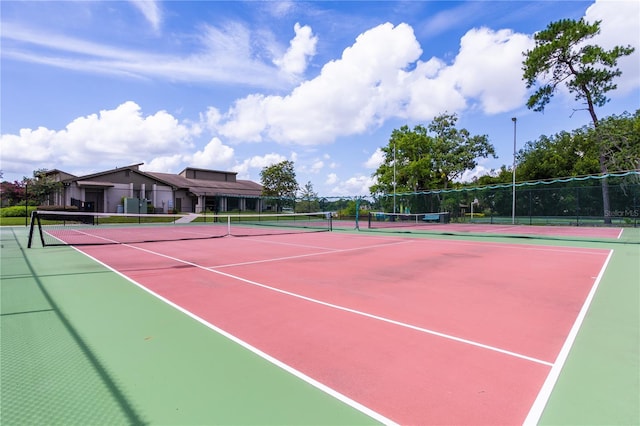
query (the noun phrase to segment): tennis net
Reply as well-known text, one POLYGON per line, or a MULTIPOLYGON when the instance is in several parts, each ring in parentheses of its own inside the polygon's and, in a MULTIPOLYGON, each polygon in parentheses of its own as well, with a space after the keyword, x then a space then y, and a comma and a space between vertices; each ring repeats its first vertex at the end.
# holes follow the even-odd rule
POLYGON ((368 229, 384 228, 407 227, 412 227, 435 223, 448 223, 450 216, 448 212, 426 213, 408 214, 402 213, 370 212, 368 216, 368 229))
POLYGON ((231 236, 235 237, 332 231, 331 214, 323 212, 314 213, 266 214, 225 214, 211 215, 199 214, 179 215, 157 214, 118 214, 51 211, 34 211, 31 217, 28 245, 29 249, 37 238, 43 246, 120 244, 216 238, 231 236))

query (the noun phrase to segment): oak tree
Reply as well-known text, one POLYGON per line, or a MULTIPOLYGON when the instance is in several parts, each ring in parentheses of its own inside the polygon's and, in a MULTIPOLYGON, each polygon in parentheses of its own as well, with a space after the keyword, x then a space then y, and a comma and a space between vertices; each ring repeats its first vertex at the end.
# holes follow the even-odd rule
POLYGON ((370 189, 372 193, 410 192, 428 189, 446 188, 466 171, 475 168, 479 158, 495 157, 494 147, 490 144, 486 135, 473 135, 466 129, 456 128, 457 114, 440 114, 428 126, 418 125, 411 129, 406 125, 398 129, 393 130, 387 146, 380 148, 384 155, 384 160, 373 175, 378 181, 370 189))
MULTIPOLYGON (((279 163, 263 168, 260 174, 262 187, 262 195, 266 197, 272 197, 284 202, 284 204, 291 203, 292 205, 295 198, 296 192, 299 188, 296 178, 293 161, 286 160, 279 163)), ((279 206, 283 204, 277 202, 279 206)))

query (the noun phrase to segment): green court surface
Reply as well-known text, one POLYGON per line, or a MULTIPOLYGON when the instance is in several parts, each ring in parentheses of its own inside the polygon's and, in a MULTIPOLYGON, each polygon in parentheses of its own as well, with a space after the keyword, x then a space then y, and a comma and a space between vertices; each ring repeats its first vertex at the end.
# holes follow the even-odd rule
MULTIPOLYGON (((45 424, 161 424, 204 425, 211 424, 276 425, 291 424, 346 425, 377 424, 376 420, 259 356, 136 286, 123 277, 69 247, 26 248, 27 234, 25 227, 0 227, 1 249, 0 424, 5 425, 45 424)), ((640 229, 626 229, 623 236, 630 244, 601 242, 526 240, 523 244, 567 245, 613 249, 614 253, 566 362, 540 420, 540 424, 640 424, 640 243, 640 229)), ((486 235, 483 241, 503 241, 486 235)))

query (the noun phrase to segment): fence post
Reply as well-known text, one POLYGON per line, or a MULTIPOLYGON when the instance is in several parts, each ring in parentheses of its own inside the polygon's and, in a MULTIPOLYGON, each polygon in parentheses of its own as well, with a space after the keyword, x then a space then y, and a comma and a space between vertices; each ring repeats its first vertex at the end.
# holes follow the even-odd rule
POLYGON ((580 221, 579 207, 580 209, 579 200, 579 189, 580 188, 576 187, 576 226, 580 226, 579 219, 580 221))
POLYGON ((28 226, 28 216, 29 218, 28 211, 28 181, 25 181, 25 226, 28 226))
POLYGON ((530 225, 532 225, 532 189, 529 189, 529 211, 530 225))

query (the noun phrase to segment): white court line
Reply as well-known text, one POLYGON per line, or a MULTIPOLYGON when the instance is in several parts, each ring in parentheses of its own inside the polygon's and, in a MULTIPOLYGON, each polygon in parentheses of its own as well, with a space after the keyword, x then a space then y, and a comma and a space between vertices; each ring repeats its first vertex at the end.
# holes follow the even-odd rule
MULTIPOLYGON (((365 250, 370 248, 385 247, 389 247, 395 245, 412 243, 415 241, 409 240, 392 243, 382 244, 345 249, 338 249, 317 247, 313 247, 317 249, 328 250, 320 253, 310 253, 283 257, 249 261, 229 264, 217 265, 209 267, 204 267, 207 269, 214 268, 216 269, 237 266, 244 266, 254 264, 266 263, 307 257, 320 256, 331 254, 349 252, 361 250, 365 250)), ((294 244, 288 244, 293 246, 310 248, 308 246, 298 246, 294 244)))
POLYGON ((262 288, 310 302, 342 311, 351 313, 417 331, 449 340, 507 355, 513 357, 548 366, 554 365, 550 362, 500 348, 436 331, 364 312, 338 305, 326 302, 302 295, 277 288, 271 286, 220 271, 178 258, 131 245, 126 246, 154 255, 192 266, 204 270, 262 288))
MULTIPOLYGON (((218 265, 214 265, 204 268, 213 268, 218 269, 230 267, 241 266, 281 261, 307 257, 320 256, 337 253, 358 251, 372 248, 389 247, 409 243, 426 243, 421 239, 410 239, 406 239, 392 243, 378 244, 360 247, 345 249, 338 249, 305 245, 300 245, 293 243, 285 243, 279 242, 275 243, 297 247, 312 248, 327 251, 319 253, 311 253, 274 258, 218 265)), ((588 249, 571 250, 565 249, 557 249, 551 246, 535 247, 525 246, 531 249, 538 251, 546 251, 566 253, 576 253, 585 254, 585 250, 590 250, 588 249)), ((482 244, 483 247, 488 245, 480 242, 451 242, 447 240, 443 240, 443 242, 451 243, 457 245, 475 245, 482 244)), ((267 242, 271 242, 264 240, 256 240, 252 239, 252 241, 267 242)), ((590 252, 587 251, 588 254, 600 254, 602 253, 590 252)), ((503 244, 495 246, 504 248, 503 244)), ((593 249, 597 251, 602 249, 593 249)))
POLYGON ((337 249, 320 246, 306 244, 294 243, 283 241, 278 241, 271 239, 266 239, 260 238, 256 237, 242 237, 243 240, 247 241, 251 241, 257 243, 277 245, 290 246, 302 248, 309 248, 323 250, 335 250, 337 249))
MULTIPOLYGON (((162 296, 90 255, 74 247, 75 250, 95 261, 160 300, 207 327, 257 355, 269 362, 342 402, 365 414, 384 425, 397 426, 397 423, 328 386, 314 379, 291 366, 273 357, 248 343, 218 327, 180 306, 162 296)), ((132 248, 137 248, 137 247, 125 245, 132 248)))
POLYGON ((593 299, 609 262, 614 250, 610 250, 608 255, 571 329, 545 381, 524 422, 524 425, 537 425, 565 363, 593 299))
MULTIPOLYGON (((600 255, 605 251, 605 249, 562 246, 540 245, 508 243, 502 243, 478 241, 467 241, 443 240, 437 239, 438 242, 456 245, 464 245, 488 247, 493 247, 515 249, 539 251, 565 253, 574 253, 596 255, 600 255)), ((426 240, 419 238, 416 240, 427 242, 433 240, 426 240)))
MULTIPOLYGON (((407 235, 403 237, 407 239, 412 239, 426 243, 433 243, 434 240, 442 244, 461 245, 490 247, 494 247, 514 249, 542 251, 552 252, 590 254, 600 255, 605 249, 566 246, 560 246, 539 244, 521 243, 513 243, 486 241, 454 240, 448 239, 432 238, 426 239, 419 236, 421 234, 411 235, 407 235)), ((376 238, 385 238, 378 234, 376 238)), ((400 239, 396 236, 393 237, 389 236, 389 238, 400 239)), ((362 235, 366 238, 369 236, 362 235)), ((459 235, 463 237, 466 235, 459 235)))
MULTIPOLYGON (((319 246, 281 241, 272 238, 274 235, 261 235, 263 236, 242 237, 243 240, 251 240, 249 241, 269 244, 282 245, 298 247, 311 248, 326 250, 343 250, 330 247, 319 246)), ((342 236, 347 235, 349 240, 366 240, 371 241, 371 239, 378 239, 384 241, 391 241, 395 240, 396 243, 406 242, 410 238, 394 237, 353 234, 333 234, 342 236)), ((381 244, 369 245, 369 247, 375 247, 396 244, 394 243, 387 243, 381 244)))

